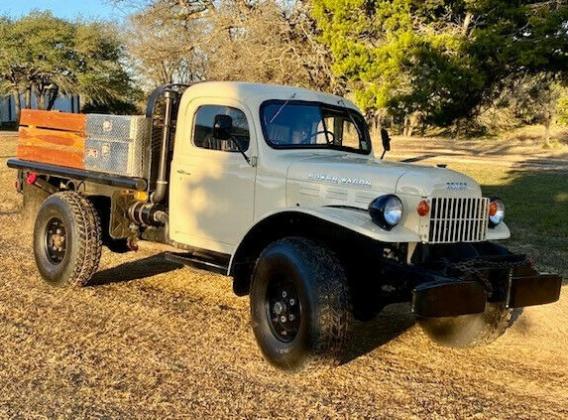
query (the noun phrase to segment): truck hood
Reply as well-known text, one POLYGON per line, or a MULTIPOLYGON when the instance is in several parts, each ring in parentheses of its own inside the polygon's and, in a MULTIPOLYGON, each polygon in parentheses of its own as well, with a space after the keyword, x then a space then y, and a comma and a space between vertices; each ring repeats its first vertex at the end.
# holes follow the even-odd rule
POLYGON ((378 160, 347 153, 334 155, 315 155, 295 161, 289 165, 287 176, 287 203, 291 206, 335 205, 366 208, 373 199, 384 194, 394 193, 404 195, 427 197, 438 196, 447 196, 478 197, 482 194, 479 185, 471 178, 449 169, 378 160))

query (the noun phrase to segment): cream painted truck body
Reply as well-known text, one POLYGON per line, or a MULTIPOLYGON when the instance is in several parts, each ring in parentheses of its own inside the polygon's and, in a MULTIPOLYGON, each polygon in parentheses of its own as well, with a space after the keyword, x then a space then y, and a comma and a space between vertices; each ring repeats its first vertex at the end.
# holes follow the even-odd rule
MULTIPOLYGON (((148 135, 125 139, 109 138, 109 132, 129 132, 119 130, 126 119, 100 115, 94 117, 107 149, 85 152, 93 162, 125 168, 127 163, 108 152, 115 146, 137 151, 127 158, 144 157, 134 165, 144 176, 127 176, 20 158, 9 160, 7 165, 18 170, 18 188, 24 195, 27 211, 34 216, 34 255, 40 275, 51 285, 87 285, 97 270, 103 243, 114 253, 135 250, 142 241, 164 251, 166 259, 230 276, 236 295, 250 295, 252 327, 263 356, 278 368, 289 369, 340 363, 348 343, 352 318, 370 319, 387 304, 407 302, 425 332, 439 344, 462 347, 489 343, 502 334, 522 307, 555 302, 560 297, 561 277, 537 272, 525 255, 516 255, 492 241, 509 238, 510 232, 503 220, 504 206, 500 199, 483 197, 480 186, 470 177, 445 168, 388 161, 376 158, 363 116, 351 102, 343 98, 293 87, 231 82, 206 82, 189 86, 169 85, 159 88, 149 97, 146 121, 153 129, 148 135), (302 120, 313 110, 320 112, 307 135, 302 120), (277 133, 289 128, 289 143, 283 144, 277 133), (209 126, 198 120, 202 109, 208 109, 209 126), (280 115, 282 126, 267 128, 280 115), (262 112, 273 104, 273 114, 262 112), (41 203, 38 209, 29 203, 41 203)), ((42 117, 53 127, 61 118, 42 117)))

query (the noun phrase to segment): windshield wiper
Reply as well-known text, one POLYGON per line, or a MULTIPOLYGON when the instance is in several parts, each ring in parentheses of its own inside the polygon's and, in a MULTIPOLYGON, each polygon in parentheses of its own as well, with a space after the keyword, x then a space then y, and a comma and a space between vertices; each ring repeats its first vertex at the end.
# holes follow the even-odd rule
POLYGON ((295 93, 291 95, 290 99, 286 100, 280 107, 273 116, 268 123, 271 124, 272 124, 277 117, 281 112, 288 104, 290 101, 296 97, 296 95, 295 93))

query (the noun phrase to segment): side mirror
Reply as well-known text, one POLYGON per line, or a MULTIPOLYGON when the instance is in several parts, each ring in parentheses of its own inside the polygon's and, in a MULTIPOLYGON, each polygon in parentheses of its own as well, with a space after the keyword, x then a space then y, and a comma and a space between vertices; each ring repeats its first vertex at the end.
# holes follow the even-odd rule
POLYGON ((220 140, 228 140, 231 138, 231 134, 233 130, 233 120, 231 116, 226 115, 222 114, 217 114, 214 119, 213 132, 213 138, 220 140))
POLYGON ((390 151, 391 149, 390 143, 391 141, 390 137, 387 130, 385 128, 381 128, 380 132, 384 151, 390 151))

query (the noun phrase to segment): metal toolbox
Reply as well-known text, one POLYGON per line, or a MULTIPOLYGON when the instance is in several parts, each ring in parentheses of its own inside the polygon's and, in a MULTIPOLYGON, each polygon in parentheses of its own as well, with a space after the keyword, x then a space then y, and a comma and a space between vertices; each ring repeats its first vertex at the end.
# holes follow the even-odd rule
POLYGON ((133 177, 145 177, 144 154, 149 142, 149 120, 142 116, 120 116, 88 114, 87 119, 85 154, 85 169, 100 172, 133 177))
POLYGON ((87 170, 134 177, 144 177, 143 150, 139 143, 126 141, 103 138, 87 138, 85 146, 85 169, 87 170))
POLYGON ((126 116, 95 114, 87 114, 86 133, 86 137, 115 139, 135 141, 139 141, 144 139, 148 136, 150 121, 144 116, 126 116))

